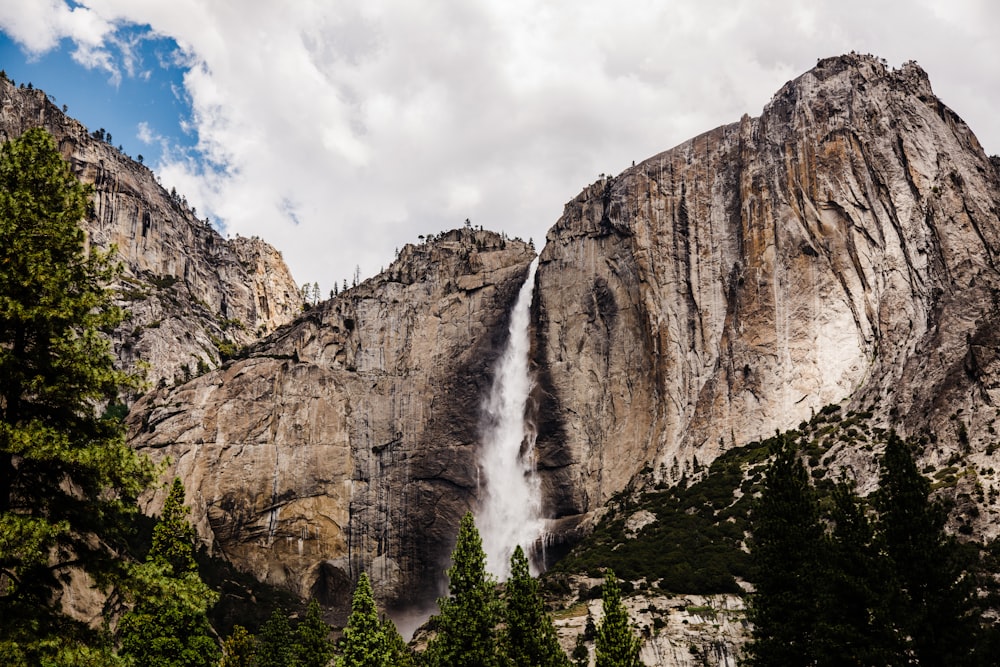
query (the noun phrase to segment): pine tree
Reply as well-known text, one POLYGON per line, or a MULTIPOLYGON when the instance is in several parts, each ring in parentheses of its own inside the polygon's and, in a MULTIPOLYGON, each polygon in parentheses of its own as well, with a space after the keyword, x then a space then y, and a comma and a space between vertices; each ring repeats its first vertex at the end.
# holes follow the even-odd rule
POLYGON ((398 631, 391 619, 385 618, 382 624, 382 631, 389 653, 389 664, 395 667, 413 667, 416 663, 413 652, 407 645, 398 631))
POLYGON ((751 599, 749 615, 754 625, 749 651, 751 664, 761 667, 779 665, 791 667, 815 664, 822 656, 818 655, 816 619, 820 617, 822 555, 825 549, 824 531, 819 519, 818 504, 804 468, 792 443, 783 438, 767 470, 762 493, 751 516, 753 536, 751 552, 756 571, 756 591, 751 599))
POLYGON ((229 637, 223 642, 222 657, 219 667, 256 667, 256 638, 240 625, 235 625, 229 637))
POLYGON ((578 667, 587 667, 589 664, 589 660, 590 654, 585 641, 583 634, 577 636, 577 639, 571 657, 575 666, 578 667))
POLYGON ((122 655, 130 659, 136 667, 213 667, 218 663, 220 654, 206 613, 219 598, 200 578, 193 553, 195 534, 186 517, 189 510, 184 504, 184 488, 179 478, 175 478, 159 519, 153 531, 153 542, 145 564, 135 568, 129 596, 136 601, 134 608, 124 615, 119 624, 122 655))
POLYGON ((299 667, 295 647, 295 638, 288 618, 280 608, 274 610, 257 635, 257 667, 299 667))
POLYGON ((546 613, 539 593, 538 582, 530 575, 528 562, 521 547, 517 546, 511 558, 511 575, 507 582, 504 610, 504 627, 501 644, 510 663, 518 667, 569 667, 569 661, 559 644, 551 617, 546 613))
POLYGON ((314 599, 309 603, 305 617, 296 628, 296 647, 298 654, 298 662, 301 667, 326 667, 333 656, 333 645, 329 638, 331 629, 322 618, 322 611, 318 602, 314 599))
POLYGON ((907 638, 907 648, 921 665, 952 665, 973 664, 977 658, 969 648, 976 644, 975 620, 973 616, 974 588, 966 572, 969 565, 959 544, 943 530, 948 515, 942 504, 930 500, 930 483, 918 471, 909 447, 895 433, 891 433, 881 462, 880 487, 875 497, 883 546, 893 572, 896 594, 891 611, 902 637, 907 638))
POLYGON ((342 643, 342 655, 338 660, 338 667, 360 667, 364 666, 379 667, 390 665, 389 652, 382 626, 379 619, 373 593, 367 573, 362 573, 356 586, 352 600, 352 611, 345 628, 342 643))
POLYGON ((830 518, 833 527, 828 542, 825 572, 821 573, 823 595, 820 601, 820 615, 815 621, 817 628, 817 650, 827 665, 899 665, 903 652, 894 628, 890 605, 890 569, 881 551, 874 527, 866 511, 866 507, 849 483, 842 481, 834 488, 830 518))
POLYGON ((67 620, 51 605, 68 568, 83 568, 105 590, 118 583, 123 555, 128 553, 128 529, 138 511, 135 498, 152 481, 152 466, 125 445, 123 424, 117 411, 99 412, 98 406, 113 405, 120 394, 137 387, 137 379, 115 369, 108 341, 103 335, 123 318, 106 286, 120 270, 107 253, 87 247, 79 223, 86 213, 90 191, 77 180, 47 132, 35 128, 0 147, 0 589, 0 654, 14 642, 29 661, 40 662, 40 634, 51 631, 47 645, 58 646, 70 641, 67 620))
POLYGON ((436 617, 437 635, 430 643, 424 657, 430 664, 445 667, 492 667, 500 664, 496 648, 496 628, 500 615, 495 583, 485 570, 486 558, 482 548, 482 542, 471 513, 466 513, 461 522, 456 546, 452 556, 453 564, 448 571, 450 597, 439 600, 440 615, 436 617))
POLYGON ((598 627, 595 646, 597 667, 639 667, 643 664, 639 661, 640 644, 632 629, 627 611, 622 600, 618 582, 613 572, 609 569, 606 573, 602 593, 602 607, 603 617, 598 627))
POLYGON ((197 566, 194 557, 194 550, 196 535, 193 527, 187 519, 190 509, 184 504, 185 492, 182 480, 178 477, 174 479, 159 520, 154 527, 149 558, 168 565, 172 574, 177 575, 197 570, 197 566))

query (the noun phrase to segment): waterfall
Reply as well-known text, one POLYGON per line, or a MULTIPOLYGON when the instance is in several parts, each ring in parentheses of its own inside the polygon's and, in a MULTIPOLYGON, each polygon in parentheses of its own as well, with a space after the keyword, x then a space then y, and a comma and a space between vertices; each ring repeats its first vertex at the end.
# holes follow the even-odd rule
POLYGON ((541 492, 534 465, 535 425, 526 416, 526 407, 533 384, 529 361, 530 342, 529 337, 530 310, 538 258, 531 265, 511 313, 507 344, 494 369, 494 377, 490 392, 482 407, 483 426, 480 461, 481 505, 476 517, 487 559, 487 569, 503 581, 509 576, 510 558, 516 546, 520 545, 530 558, 543 533, 544 524, 541 514, 541 492))

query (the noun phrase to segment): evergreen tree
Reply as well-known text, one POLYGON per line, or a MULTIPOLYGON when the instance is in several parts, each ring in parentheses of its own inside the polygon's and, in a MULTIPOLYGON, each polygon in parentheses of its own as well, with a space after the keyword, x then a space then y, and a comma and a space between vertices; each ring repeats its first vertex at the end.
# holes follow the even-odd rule
POLYGON ((175 478, 158 522, 153 531, 153 543, 145 563, 135 569, 130 597, 136 601, 135 607, 123 616, 119 625, 122 655, 129 658, 136 667, 213 667, 218 663, 220 654, 206 613, 219 598, 200 578, 193 554, 195 534, 186 517, 189 510, 184 504, 184 488, 179 478, 175 478))
POLYGON ((895 597, 890 611, 917 662, 924 665, 959 665, 976 663, 971 649, 976 643, 973 613, 974 591, 971 580, 965 573, 969 565, 959 544, 943 530, 948 515, 941 503, 930 501, 930 483, 918 471, 909 447, 895 433, 891 433, 881 462, 880 487, 875 497, 884 549, 894 574, 895 597))
POLYGON ((585 641, 593 641, 596 637, 597 629, 592 612, 588 607, 585 625, 584 628, 583 637, 585 641))
POLYGON ((640 644, 632 629, 628 614, 621 597, 620 589, 614 573, 610 569, 606 572, 602 593, 602 619, 598 627, 595 646, 597 667, 640 667, 642 664, 639 658, 640 644))
POLYGON ((298 667, 297 654, 294 635, 288 619, 283 610, 279 609, 274 610, 259 632, 257 638, 257 667, 298 667))
POLYGON ((296 628, 296 647, 298 654, 298 664, 302 667, 326 667, 329 663, 333 656, 333 643, 328 639, 331 629, 322 618, 322 611, 318 602, 314 599, 309 603, 305 617, 296 628))
POLYGON ((539 593, 538 582, 530 575, 528 561, 521 547, 517 546, 511 558, 511 575, 507 582, 504 610, 504 626, 501 644, 510 663, 518 667, 569 667, 569 660, 559 645, 552 619, 546 612, 539 593))
POLYGON ((235 625, 229 637, 223 642, 222 657, 219 667, 256 667, 256 638, 240 625, 235 625))
POLYGON ((756 571, 756 590, 750 602, 749 616, 754 625, 749 651, 751 664, 760 667, 779 665, 790 667, 816 664, 821 658, 816 641, 817 631, 816 620, 821 617, 820 600, 821 561, 825 546, 823 528, 819 520, 818 504, 804 468, 792 443, 783 438, 766 472, 764 489, 752 512, 753 536, 751 553, 756 571))
POLYGON ((385 618, 382 624, 382 631, 389 653, 389 664, 395 667, 414 667, 416 663, 413 652, 407 645, 398 631, 391 619, 385 618))
POLYGON ((583 634, 577 636, 577 639, 571 657, 576 667, 587 667, 589 664, 589 660, 590 654, 585 641, 583 634))
POLYGON ((339 667, 381 667, 391 664, 386 640, 374 600, 373 593, 367 573, 362 573, 356 586, 352 600, 352 611, 345 628, 342 643, 342 655, 338 660, 339 667))
POLYGON ((430 664, 445 667, 493 667, 500 664, 496 648, 496 628, 500 615, 495 583, 485 570, 486 558, 482 548, 482 542, 471 513, 467 513, 461 521, 457 542, 452 558, 454 564, 448 571, 450 597, 439 600, 440 615, 436 617, 437 635, 430 643, 424 656, 430 664))
POLYGON ((67 622, 52 605, 68 568, 84 568, 103 589, 116 585, 122 572, 123 555, 128 553, 128 528, 138 510, 135 499, 152 479, 152 466, 125 445, 123 425, 117 411, 98 412, 97 406, 113 405, 119 395, 137 386, 136 379, 115 369, 108 341, 103 335, 122 320, 106 286, 120 270, 107 253, 87 247, 79 224, 87 209, 90 190, 76 179, 47 132, 35 128, 0 147, 0 619, 0 655, 8 648, 26 656, 28 662, 42 663, 41 634, 52 632, 45 645, 55 647, 71 640, 67 622))
POLYGON ((874 527, 867 514, 865 505, 847 482, 842 481, 833 489, 833 509, 830 516, 833 528, 828 542, 826 571, 822 573, 824 594, 820 602, 820 617, 816 619, 818 652, 822 657, 820 664, 886 666, 900 664, 903 651, 894 628, 890 605, 890 569, 881 552, 874 527))
POLYGON ((178 575, 197 570, 194 553, 196 535, 193 527, 187 519, 190 509, 184 504, 185 490, 180 478, 176 477, 173 481, 159 520, 154 527, 149 558, 168 565, 172 574, 178 575))

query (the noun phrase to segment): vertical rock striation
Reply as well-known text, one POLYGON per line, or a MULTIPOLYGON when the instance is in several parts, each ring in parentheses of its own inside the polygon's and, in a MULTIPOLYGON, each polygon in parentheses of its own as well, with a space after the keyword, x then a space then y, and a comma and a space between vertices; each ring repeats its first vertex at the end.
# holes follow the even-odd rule
POLYGON ((31 127, 43 127, 51 133, 79 179, 94 186, 92 213, 83 224, 90 243, 103 248, 115 245, 126 272, 117 288, 130 317, 113 337, 117 356, 126 365, 145 362, 149 382, 178 381, 203 369, 218 366, 227 348, 246 345, 301 313, 301 297, 289 271, 279 253, 259 239, 224 240, 206 221, 200 221, 181 196, 164 191, 150 170, 89 133, 85 127, 59 110, 41 90, 18 88, 4 78, 0 82, 0 142, 15 138, 31 127))
POLYGON ((146 396, 133 410, 130 441, 159 460, 169 455, 188 489, 200 535, 219 552, 259 578, 344 609, 358 573, 368 571, 380 599, 392 609, 409 609, 435 600, 462 515, 473 507, 478 491, 477 445, 481 402, 490 385, 492 365, 503 347, 508 313, 535 253, 527 244, 465 228, 441 235, 431 243, 405 246, 396 262, 384 273, 307 311, 303 317, 252 348, 249 355, 175 388, 163 388, 146 396))
POLYGON ((971 415, 970 433, 982 433, 997 404, 1000 368, 996 360, 1000 190, 997 171, 967 126, 934 95, 925 73, 913 62, 892 71, 875 57, 852 55, 820 61, 816 68, 782 87, 759 117, 717 128, 584 189, 549 232, 538 272, 536 362, 544 371, 539 400, 550 417, 537 443, 546 469, 549 505, 567 521, 598 508, 647 464, 665 477, 674 460, 709 462, 725 448, 793 427, 823 405, 850 397, 859 405, 875 405, 888 423, 910 432, 929 427, 952 431, 947 415, 962 407, 971 415))

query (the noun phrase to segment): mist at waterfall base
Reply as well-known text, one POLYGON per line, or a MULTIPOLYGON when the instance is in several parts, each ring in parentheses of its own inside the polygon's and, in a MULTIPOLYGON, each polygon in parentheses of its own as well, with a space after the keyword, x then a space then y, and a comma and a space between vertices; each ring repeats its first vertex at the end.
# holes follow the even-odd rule
POLYGON ((510 573, 510 557, 519 544, 532 562, 539 560, 531 557, 544 534, 544 521, 541 514, 541 491, 534 464, 535 425, 525 414, 533 384, 530 366, 530 312, 538 261, 537 257, 530 266, 527 277, 520 290, 510 316, 507 344, 496 364, 492 386, 482 408, 482 439, 479 465, 481 506, 475 516, 487 561, 487 570, 504 581, 510 573))

